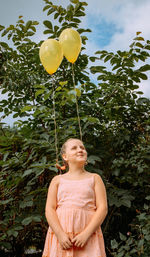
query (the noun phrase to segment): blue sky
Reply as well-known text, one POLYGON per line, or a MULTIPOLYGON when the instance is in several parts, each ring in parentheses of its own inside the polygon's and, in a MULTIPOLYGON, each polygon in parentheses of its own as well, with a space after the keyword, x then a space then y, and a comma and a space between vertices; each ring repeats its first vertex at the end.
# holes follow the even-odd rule
MULTIPOLYGON (((85 28, 91 28, 93 32, 88 35, 89 39, 86 50, 90 55, 93 55, 95 51, 103 49, 110 51, 115 51, 119 49, 124 50, 128 48, 136 34, 137 31, 142 31, 142 35, 146 40, 150 40, 150 20, 149 16, 150 12, 150 0, 87 0, 88 5, 87 10, 87 14, 85 18, 83 18, 82 27, 85 26, 85 28)), ((42 10, 45 4, 44 4, 43 0, 1 0, 0 15, 0 24, 6 26, 6 27, 11 24, 15 24, 18 19, 19 15, 23 15, 23 19, 26 21, 31 20, 35 20, 40 21, 36 35, 35 41, 39 41, 43 39, 46 39, 46 35, 42 35, 43 27, 42 22, 49 18, 42 10)), ((150 81, 145 81, 141 84, 140 88, 144 93, 145 96, 150 98, 150 81)), ((66 6, 71 2, 68 0, 52 0, 52 2, 66 6)), ((12 125, 13 121, 12 116, 5 119, 7 123, 12 125)), ((4 95, 0 95, 0 99, 4 98, 4 95)))

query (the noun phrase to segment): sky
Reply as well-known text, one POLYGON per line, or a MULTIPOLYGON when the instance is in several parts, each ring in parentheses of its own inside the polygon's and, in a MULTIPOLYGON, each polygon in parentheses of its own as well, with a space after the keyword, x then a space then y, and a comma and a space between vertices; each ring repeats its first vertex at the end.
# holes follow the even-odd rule
MULTIPOLYGON (((88 4, 86 11, 87 15, 83 19, 81 27, 89 28, 93 31, 88 36, 89 39, 86 48, 86 50, 89 55, 93 55, 96 51, 104 49, 108 51, 127 50, 133 39, 136 35, 136 31, 141 31, 143 36, 146 40, 150 40, 150 0, 85 0, 88 4)), ((44 27, 42 23, 44 20, 49 19, 50 16, 47 16, 45 12, 42 11, 45 4, 43 0, 0 0, 0 24, 7 27, 11 24, 16 24, 19 16, 23 14, 24 21, 33 20, 40 21, 36 34, 35 41, 38 42, 46 39, 46 35, 43 35, 43 31, 44 27)), ((140 90, 144 91, 144 96, 150 98, 150 84, 149 80, 143 82, 140 86, 140 90)), ((70 2, 69 0, 52 0, 52 2, 63 6, 67 6, 70 2)), ((6 118, 2 121, 12 125, 15 120, 11 116, 6 118)), ((8 96, 0 95, 0 99, 8 96)))

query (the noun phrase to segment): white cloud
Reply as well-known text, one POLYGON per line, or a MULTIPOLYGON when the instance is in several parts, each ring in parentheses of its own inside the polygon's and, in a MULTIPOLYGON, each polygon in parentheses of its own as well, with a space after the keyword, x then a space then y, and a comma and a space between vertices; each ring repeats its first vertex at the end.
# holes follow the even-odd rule
MULTIPOLYGON (((94 23, 100 24, 103 20, 107 22, 108 23, 113 24, 117 31, 115 32, 114 30, 114 33, 110 43, 107 47, 108 48, 115 50, 119 48, 126 48, 135 35, 137 31, 142 31, 143 36, 148 39, 150 39, 150 28, 149 24, 150 20, 149 18, 150 8, 150 1, 146 0, 141 1, 139 0, 121 0, 123 1, 117 0, 110 0, 100 1, 92 0, 94 1, 89 1, 88 12, 89 15, 94 17, 93 18, 94 23)), ((88 19, 88 14, 87 17, 88 19)))
POLYGON ((150 34, 149 19, 150 7, 150 3, 146 2, 143 6, 136 6, 129 3, 126 7, 122 8, 116 17, 113 21, 114 23, 115 21, 116 26, 120 27, 121 31, 122 32, 117 32, 112 38, 111 42, 108 47, 114 49, 115 49, 119 46, 121 48, 127 48, 128 44, 131 42, 137 31, 141 31, 142 32, 142 36, 146 39, 150 39, 150 34))
MULTIPOLYGON (((113 27, 114 25, 114 31, 110 40, 108 37, 108 42, 103 48, 109 51, 124 50, 128 49, 130 44, 133 42, 133 38, 136 37, 136 32, 141 30, 142 34, 141 34, 146 40, 150 40, 150 21, 149 17, 150 9, 150 1, 146 0, 121 0, 123 1, 117 0, 110 0, 100 1, 94 0, 89 2, 87 19, 86 21, 88 25, 88 15, 93 17, 93 22, 96 26, 96 32, 93 31, 93 42, 87 43, 87 49, 88 53, 91 53, 91 47, 95 50, 100 50, 99 41, 95 39, 95 34, 98 33, 98 23, 101 27, 102 22, 104 21, 108 24, 113 27)), ((140 86, 140 90, 144 92, 144 96, 149 97, 150 99, 150 84, 149 80, 147 81, 143 81, 140 86)), ((101 33, 101 29, 100 27, 99 33, 101 33)), ((94 25, 93 28, 94 30, 94 25)))

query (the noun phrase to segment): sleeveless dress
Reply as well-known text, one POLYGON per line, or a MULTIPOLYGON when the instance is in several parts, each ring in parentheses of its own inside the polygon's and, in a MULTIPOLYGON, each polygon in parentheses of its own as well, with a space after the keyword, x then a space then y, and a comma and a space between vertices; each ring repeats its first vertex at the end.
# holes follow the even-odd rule
MULTIPOLYGON (((58 187, 57 198, 57 207, 56 212, 63 230, 71 236, 72 238, 79 233, 82 232, 91 220, 96 210, 95 198, 94 183, 94 176, 85 179, 79 180, 70 180, 64 179, 60 174, 60 182, 58 187)), ((100 227, 94 232, 88 240, 84 247, 77 247, 73 246, 73 247, 67 250, 62 250, 62 249, 57 238, 52 230, 49 225, 46 237, 45 244, 42 257, 106 257, 105 250, 103 235, 100 227)))

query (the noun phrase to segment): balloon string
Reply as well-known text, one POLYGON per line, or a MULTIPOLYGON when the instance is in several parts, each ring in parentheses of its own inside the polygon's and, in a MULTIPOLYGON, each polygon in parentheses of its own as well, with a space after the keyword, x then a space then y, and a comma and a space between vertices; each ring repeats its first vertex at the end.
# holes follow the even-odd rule
POLYGON ((54 84, 55 86, 54 82, 54 78, 53 81, 53 95, 52 93, 53 101, 53 108, 54 122, 55 136, 55 142, 56 156, 56 163, 58 160, 58 147, 57 144, 58 146, 57 139, 57 127, 56 118, 55 103, 55 89, 54 84))
POLYGON ((72 75, 74 88, 75 92, 76 103, 76 107, 78 122, 80 134, 80 138, 82 141, 82 133, 80 120, 79 109, 77 96, 76 92, 75 81, 74 66, 72 62, 72 75))

